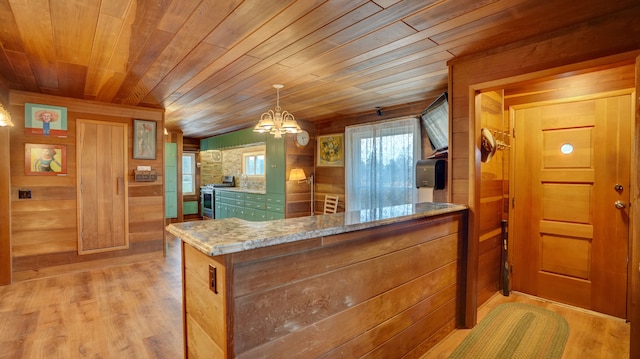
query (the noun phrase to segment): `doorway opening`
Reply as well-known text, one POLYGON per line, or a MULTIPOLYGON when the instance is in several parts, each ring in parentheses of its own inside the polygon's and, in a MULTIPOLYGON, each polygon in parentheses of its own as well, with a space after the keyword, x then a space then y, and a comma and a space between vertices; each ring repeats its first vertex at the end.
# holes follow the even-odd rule
MULTIPOLYGON (((627 208, 615 208, 616 201, 629 202, 630 153, 620 153, 621 148, 630 151, 633 143, 633 105, 632 94, 635 87, 635 63, 608 66, 507 84, 481 93, 501 94, 503 127, 494 129, 496 133, 508 134, 504 142, 510 145, 497 169, 482 163, 481 212, 490 209, 495 223, 500 218, 509 218, 509 246, 510 282, 511 289, 625 318, 629 301, 626 288, 629 281, 626 263, 629 252, 629 218, 627 208), (615 163, 617 167, 601 169, 599 184, 589 183, 589 168, 596 159, 607 165, 615 163), (585 110, 583 106, 601 111, 601 123, 597 125, 579 120, 585 110), (535 142, 540 155, 535 158, 519 146, 527 140, 535 142), (611 309, 601 303, 606 302, 615 286, 619 297, 616 309, 611 309), (547 113, 547 118, 537 118, 538 125, 535 136, 529 122, 534 116, 525 112, 547 113), (501 173, 502 188, 497 188, 493 197, 484 194, 497 185, 495 173, 501 173), (612 217, 621 222, 610 228, 592 225, 594 220, 610 224, 612 217), (625 125, 606 118, 629 117, 629 123, 625 125), (579 289, 567 285, 567 277, 571 277, 579 289), (596 289, 604 294, 592 294, 593 281, 597 282, 596 289), (582 179, 568 179, 567 174, 582 175, 582 179), (536 185, 524 183, 533 178, 538 181, 536 185), (500 203, 490 208, 491 198, 500 203), (616 182, 611 184, 611 195, 607 191, 608 182, 616 182), (561 162, 569 158, 576 163, 561 162), (605 134, 614 138, 605 140, 605 134), (620 168, 620 164, 626 165, 627 169, 620 168), (490 174, 484 168, 492 168, 490 174), (541 213, 533 215, 533 209, 541 213), (610 241, 613 235, 618 241, 610 241), (615 189, 622 184, 623 190, 615 189)), ((482 233, 480 248, 495 247, 493 257, 500 258, 500 240, 483 243, 482 233)), ((490 268, 499 287, 501 264, 490 268)), ((488 215, 481 213, 481 222, 488 215)))

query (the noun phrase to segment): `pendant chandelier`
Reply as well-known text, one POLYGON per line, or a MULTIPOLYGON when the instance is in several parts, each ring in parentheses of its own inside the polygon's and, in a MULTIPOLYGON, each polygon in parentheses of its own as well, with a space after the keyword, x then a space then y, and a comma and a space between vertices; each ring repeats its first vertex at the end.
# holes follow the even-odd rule
POLYGON ((274 138, 281 138, 283 134, 290 133, 298 133, 301 129, 297 123, 293 115, 287 111, 282 111, 279 102, 279 90, 285 86, 278 84, 274 84, 273 86, 277 91, 277 100, 275 110, 270 110, 262 114, 259 121, 252 131, 262 133, 267 132, 274 135, 274 138))
POLYGON ((0 127, 9 126, 13 126, 13 124, 11 121, 11 117, 9 113, 4 107, 1 103, 0 105, 0 127))

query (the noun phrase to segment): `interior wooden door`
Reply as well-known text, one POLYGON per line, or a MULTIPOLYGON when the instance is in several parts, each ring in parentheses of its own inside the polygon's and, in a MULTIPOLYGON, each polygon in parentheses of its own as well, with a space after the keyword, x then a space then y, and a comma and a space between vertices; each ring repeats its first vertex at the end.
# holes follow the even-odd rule
POLYGON ((513 224, 510 237, 512 245, 513 289, 534 295, 624 318, 627 306, 627 264, 629 233, 630 164, 632 100, 630 93, 587 100, 543 105, 517 109, 512 112, 515 122, 515 191, 513 224))
POLYGON ((84 254, 129 248, 128 234, 127 189, 127 152, 128 124, 80 119, 78 123, 77 134, 78 212, 78 254, 84 254))

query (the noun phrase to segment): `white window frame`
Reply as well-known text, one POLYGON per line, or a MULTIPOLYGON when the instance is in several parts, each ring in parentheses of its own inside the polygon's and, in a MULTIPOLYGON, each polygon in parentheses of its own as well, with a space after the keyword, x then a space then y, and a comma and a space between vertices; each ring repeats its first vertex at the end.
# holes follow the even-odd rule
POLYGON ((257 152, 247 152, 242 154, 242 173, 249 177, 256 178, 261 178, 265 177, 266 167, 266 151, 259 151, 257 152), (255 158, 260 156, 264 157, 263 158, 264 165, 262 169, 264 171, 260 173, 250 173, 246 167, 247 159, 249 158, 253 158, 255 164, 255 158))
MULTIPOLYGON (((196 195, 196 160, 197 158, 196 153, 184 152, 182 157, 191 157, 191 167, 188 172, 187 169, 182 166, 181 182, 182 184, 182 195, 196 195), (192 187, 193 191, 188 192, 184 191, 184 175, 192 175, 192 187)), ((184 164, 184 160, 182 163, 184 164)))

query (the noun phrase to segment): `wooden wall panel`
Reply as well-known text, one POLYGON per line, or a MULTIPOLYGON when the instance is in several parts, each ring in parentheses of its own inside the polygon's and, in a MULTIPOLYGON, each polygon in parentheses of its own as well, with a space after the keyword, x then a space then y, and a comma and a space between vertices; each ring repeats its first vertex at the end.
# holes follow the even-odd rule
MULTIPOLYGON (((508 218, 508 213, 503 213, 505 207, 504 202, 509 200, 503 197, 504 183, 508 173, 508 159, 510 155, 508 148, 499 148, 489 161, 481 163, 480 169, 481 173, 480 180, 480 209, 477 218, 479 225, 479 237, 478 282, 478 306, 490 298, 500 287, 500 265, 502 249, 501 242, 501 220, 508 218)), ((486 128, 494 135, 495 139, 508 144, 510 140, 504 135, 509 133, 509 125, 508 120, 503 118, 503 107, 502 92, 490 91, 479 94, 481 127, 486 128)))
POLYGON ((163 181, 162 110, 122 106, 16 91, 10 93, 10 108, 15 126, 11 130, 9 145, 11 150, 9 165, 11 178, 11 207, 12 269, 16 281, 88 268, 87 263, 96 263, 92 267, 147 259, 151 256, 162 255, 164 239, 163 181), (77 255, 76 146, 76 119, 88 119, 129 124, 128 168, 129 180, 129 233, 131 244, 129 249, 82 256, 77 255), (54 137, 26 134, 24 127, 24 106, 25 102, 67 107, 67 137, 54 137), (67 174, 54 176, 25 175, 25 143, 59 144, 67 146, 67 174), (132 158, 132 119, 143 119, 157 121, 156 160, 140 160, 132 158), (139 165, 150 165, 159 172, 158 182, 134 182, 133 171, 139 165), (31 190, 32 199, 18 199, 18 190, 31 190))
MULTIPOLYGON (((590 22, 556 31, 545 37, 532 38, 499 48, 456 59, 450 62, 450 94, 452 98, 451 112, 452 122, 453 144, 449 154, 453 159, 451 178, 453 182, 452 201, 469 204, 471 212, 469 217, 470 239, 469 255, 478 256, 478 249, 472 246, 478 245, 480 236, 481 198, 479 194, 481 183, 479 136, 480 122, 474 111, 474 95, 476 91, 500 89, 511 83, 520 83, 571 72, 587 72, 597 66, 612 67, 619 66, 621 62, 632 63, 640 48, 640 28, 636 26, 639 8, 635 7, 633 11, 624 11, 607 15, 590 22), (628 37, 619 35, 628 32, 628 37), (583 39, 591 39, 586 43, 583 39)), ((479 269, 471 268, 468 280, 471 288, 479 281, 479 269)))
MULTIPOLYGON (((302 148, 297 146, 295 140, 295 135, 287 135, 285 144, 286 148, 285 171, 286 186, 285 190, 286 196, 286 218, 292 218, 311 215, 311 186, 314 186, 314 192, 317 187, 317 171, 314 170, 314 154, 316 141, 315 130, 312 124, 304 121, 297 121, 301 127, 309 132, 310 138, 309 144, 302 148), (314 175, 314 183, 310 184, 297 182, 297 181, 288 181, 290 173, 293 168, 302 168, 307 177, 314 175)), ((319 208, 317 204, 315 206, 315 213, 318 213, 319 208)))
POLYGON ((461 310, 458 306, 461 260, 458 256, 465 237, 464 215, 437 217, 427 226, 423 220, 409 222, 323 238, 323 245, 318 247, 316 241, 308 249, 276 256, 249 258, 240 253, 233 257, 233 321, 234 355, 240 358, 297 356, 331 358, 340 356, 349 357, 362 357, 368 354, 377 357, 392 357, 419 348, 426 350, 451 330, 461 310), (257 320, 268 315, 269 321, 257 320))

